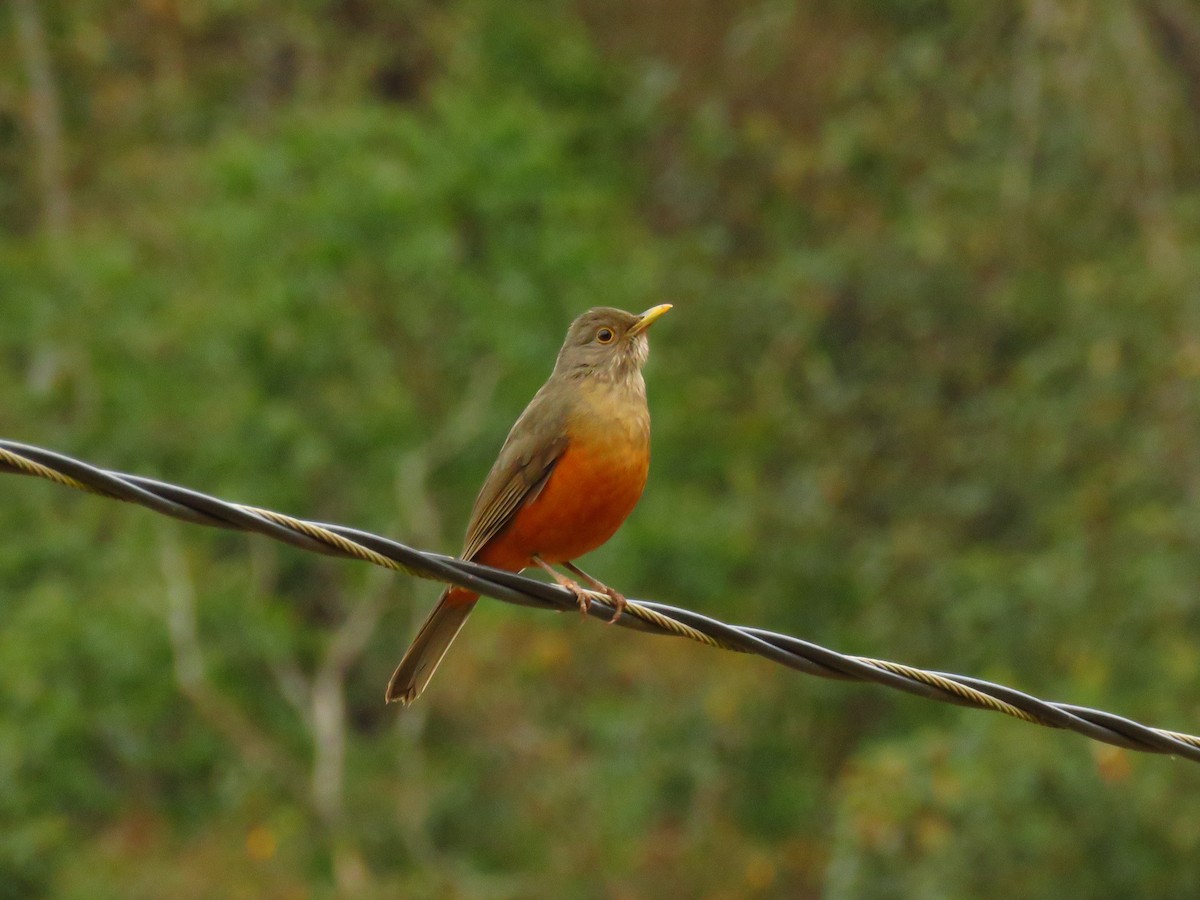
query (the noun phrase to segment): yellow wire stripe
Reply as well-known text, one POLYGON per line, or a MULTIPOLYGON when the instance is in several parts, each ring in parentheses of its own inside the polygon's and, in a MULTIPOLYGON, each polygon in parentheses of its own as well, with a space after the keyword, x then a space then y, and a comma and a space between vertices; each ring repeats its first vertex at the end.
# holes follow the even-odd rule
POLYGON ((1006 702, 928 671, 893 662, 863 657, 852 657, 853 659, 912 680, 921 682, 957 696, 979 707, 999 712, 1024 721, 1049 727, 1058 727, 1051 723, 1047 722, 1006 702))
MULTIPOLYGON (((992 696, 929 671, 889 661, 863 657, 846 657, 854 660, 929 686, 958 697, 979 708, 993 710, 1023 721, 1048 727, 1061 727, 992 696)), ((391 570, 426 579, 443 580, 432 574, 409 567, 345 537, 313 523, 273 511, 250 506, 228 504, 234 507, 261 517, 326 544, 351 557, 391 570)), ((117 499, 124 499, 29 458, 0 447, 0 464, 13 470, 87 493, 117 499)), ((743 648, 710 636, 677 620, 630 600, 625 607, 626 612, 667 632, 707 646, 739 652, 748 652, 743 648)), ((1153 728, 1152 732, 1200 749, 1200 736, 1153 728)))
POLYGON ((70 476, 66 475, 35 461, 11 452, 5 448, 0 447, 0 460, 13 468, 26 474, 42 478, 66 487, 101 496, 112 496, 70 476))

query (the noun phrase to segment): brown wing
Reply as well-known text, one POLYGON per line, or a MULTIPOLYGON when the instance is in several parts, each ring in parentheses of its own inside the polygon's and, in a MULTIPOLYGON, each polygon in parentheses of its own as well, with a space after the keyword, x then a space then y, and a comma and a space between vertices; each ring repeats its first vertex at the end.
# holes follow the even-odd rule
POLYGON ((461 555, 463 559, 471 559, 508 524, 514 514, 525 504, 537 496, 567 446, 564 410, 547 384, 539 391, 513 426, 475 502, 461 555))

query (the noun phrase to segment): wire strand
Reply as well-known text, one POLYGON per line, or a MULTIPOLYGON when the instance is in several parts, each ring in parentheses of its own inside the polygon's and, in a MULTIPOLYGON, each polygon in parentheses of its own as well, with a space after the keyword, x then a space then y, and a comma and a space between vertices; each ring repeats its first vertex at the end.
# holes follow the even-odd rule
MULTIPOLYGON (((191 523, 260 534, 304 550, 363 561, 412 576, 457 584, 474 592, 514 604, 561 611, 577 609, 575 596, 557 585, 439 554, 418 550, 384 537, 341 525, 314 522, 255 507, 232 503, 176 485, 101 469, 66 455, 0 438, 0 471, 41 478, 67 487, 147 507, 162 514, 191 523)), ((997 712, 1032 724, 1073 731, 1100 742, 1136 751, 1168 754, 1200 763, 1200 736, 1154 728, 1105 711, 1038 699, 1015 689, 968 676, 926 670, 890 661, 845 655, 795 637, 751 627, 731 625, 690 610, 646 600, 630 600, 616 625, 649 633, 682 637, 715 648, 756 655, 801 672, 824 678, 870 682, 940 702, 997 712)), ((617 612, 602 598, 594 600, 589 617, 611 622, 617 612)))

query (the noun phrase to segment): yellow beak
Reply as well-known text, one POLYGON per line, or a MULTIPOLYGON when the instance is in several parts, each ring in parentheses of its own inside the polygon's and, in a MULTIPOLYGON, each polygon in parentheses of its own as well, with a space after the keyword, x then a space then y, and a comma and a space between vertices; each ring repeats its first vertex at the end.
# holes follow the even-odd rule
POLYGON ((672 308, 672 304, 660 304, 649 309, 642 313, 637 322, 628 329, 627 335, 632 336, 636 335, 644 331, 659 318, 672 308))

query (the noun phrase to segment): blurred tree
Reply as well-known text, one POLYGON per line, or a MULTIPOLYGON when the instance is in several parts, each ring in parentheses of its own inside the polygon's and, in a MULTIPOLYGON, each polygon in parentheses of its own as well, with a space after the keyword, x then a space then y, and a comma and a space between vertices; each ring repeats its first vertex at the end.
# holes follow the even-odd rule
POLYGON ((62 240, 68 225, 70 202, 65 180, 62 133, 57 86, 50 64, 38 5, 28 0, 13 0, 12 9, 15 25, 16 43, 28 83, 29 118, 34 139, 34 156, 42 199, 42 216, 44 227, 53 238, 62 240))
MULTIPOLYGON (((264 3, 20 2, 1 23, 0 167, 0 433, 230 497, 453 550, 474 491, 513 417, 544 378, 567 321, 587 305, 676 302, 647 371, 656 430, 652 482, 638 513, 588 567, 621 588, 878 656, 973 673, 1188 731, 1198 718, 1200 459, 1200 171, 1191 37, 1200 11, 1177 0, 975 2, 515 3, 496 0, 264 3), (58 88, 61 163, 43 153, 52 103, 38 79, 58 88), (54 180, 69 199, 61 241, 45 241, 54 180)), ((400 716, 380 704, 385 678, 436 589, 231 536, 165 526, 147 513, 7 479, 0 521, 0 896, 529 896, 832 896, 1104 892, 1191 896, 1198 836, 1176 801, 1200 784, 1189 767, 1092 748, 1078 739, 845 685, 816 683, 734 656, 485 604, 423 704, 400 716)))

